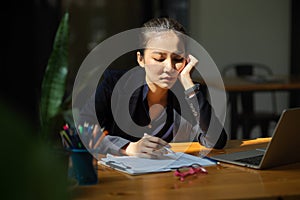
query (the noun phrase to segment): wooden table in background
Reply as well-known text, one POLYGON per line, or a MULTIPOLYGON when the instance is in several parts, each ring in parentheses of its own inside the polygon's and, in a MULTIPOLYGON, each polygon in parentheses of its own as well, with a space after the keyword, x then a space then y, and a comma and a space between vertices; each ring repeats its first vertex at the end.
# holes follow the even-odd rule
POLYGON ((247 79, 239 77, 224 77, 223 80, 225 88, 225 90, 229 92, 250 91, 280 91, 299 90, 300 88, 300 76, 291 76, 277 75, 272 77, 271 78, 270 76, 268 80, 260 82, 251 81, 247 79))
MULTIPOLYGON (((300 163, 293 164, 266 170, 256 170, 222 163, 219 165, 207 167, 208 175, 200 174, 188 177, 182 182, 171 172, 155 173, 135 176, 131 176, 100 165, 98 171, 99 182, 95 185, 87 186, 78 186, 73 191, 73 199, 79 200, 83 199, 94 200, 120 199, 127 200, 143 199, 141 200, 180 199, 300 199, 300 163)), ((223 150, 213 150, 205 148, 196 143, 172 143, 173 150, 182 152, 182 151, 197 155, 200 153, 210 153, 207 155, 217 154, 227 152, 233 152, 255 148, 265 147, 271 138, 263 138, 252 140, 230 140, 223 150)))
POLYGON ((238 77, 224 77, 223 79, 225 90, 228 93, 230 106, 231 106, 230 117, 230 131, 231 139, 236 139, 237 129, 236 121, 237 113, 237 95, 244 92, 254 92, 277 91, 300 91, 300 76, 288 76, 278 75, 270 78, 266 81, 262 82, 257 82, 248 80, 244 78, 238 77))

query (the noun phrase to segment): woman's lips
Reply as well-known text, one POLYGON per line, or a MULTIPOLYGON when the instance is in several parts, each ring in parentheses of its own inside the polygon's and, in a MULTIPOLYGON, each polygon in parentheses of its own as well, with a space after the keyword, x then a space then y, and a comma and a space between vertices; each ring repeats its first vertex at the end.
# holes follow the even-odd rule
POLYGON ((162 77, 161 80, 165 80, 170 81, 174 80, 175 77, 168 76, 166 77, 162 77))

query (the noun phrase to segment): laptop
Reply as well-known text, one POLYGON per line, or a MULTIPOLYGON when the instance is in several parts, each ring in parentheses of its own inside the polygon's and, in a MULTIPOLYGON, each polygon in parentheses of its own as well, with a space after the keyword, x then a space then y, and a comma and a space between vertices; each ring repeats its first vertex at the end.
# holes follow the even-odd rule
POLYGON ((255 169, 266 169, 279 166, 293 163, 300 162, 300 152, 299 154, 300 146, 300 107, 298 108, 294 108, 286 109, 282 112, 279 120, 274 130, 271 140, 266 148, 262 149, 256 149, 244 151, 239 152, 215 155, 209 157, 217 161, 243 166, 255 169))

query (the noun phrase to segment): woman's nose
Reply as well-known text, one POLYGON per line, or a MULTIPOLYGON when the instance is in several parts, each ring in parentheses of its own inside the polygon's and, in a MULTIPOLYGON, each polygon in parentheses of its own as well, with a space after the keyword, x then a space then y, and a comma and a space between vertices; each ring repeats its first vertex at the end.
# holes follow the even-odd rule
POLYGON ((164 71, 170 71, 174 70, 174 65, 173 67, 174 63, 173 64, 172 59, 166 59, 164 65, 164 71))

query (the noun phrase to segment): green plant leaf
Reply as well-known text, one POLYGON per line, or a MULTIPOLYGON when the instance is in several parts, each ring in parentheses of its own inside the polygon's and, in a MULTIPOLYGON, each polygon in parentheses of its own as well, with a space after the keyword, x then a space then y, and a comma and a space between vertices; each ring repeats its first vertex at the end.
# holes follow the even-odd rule
POLYGON ((68 12, 66 12, 61 20, 56 33, 53 46, 53 49, 48 61, 42 84, 40 111, 40 114, 42 126, 46 126, 48 129, 52 119, 58 115, 61 110, 63 100, 65 93, 66 82, 68 71, 68 48, 69 32, 69 28, 68 24, 69 16, 68 12))

